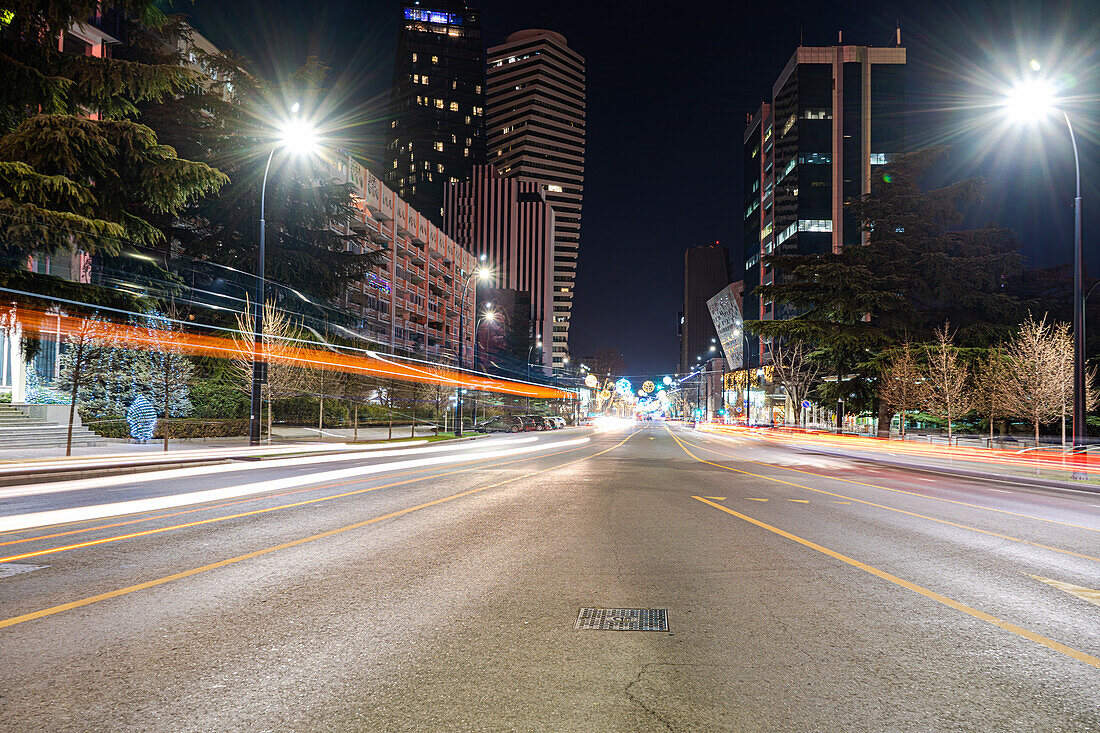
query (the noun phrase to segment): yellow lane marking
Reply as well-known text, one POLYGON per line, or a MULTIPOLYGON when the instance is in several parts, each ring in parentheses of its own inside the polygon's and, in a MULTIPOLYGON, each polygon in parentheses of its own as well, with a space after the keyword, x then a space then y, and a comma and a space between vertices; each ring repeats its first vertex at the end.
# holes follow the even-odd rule
MULTIPOLYGON (((77 549, 85 548, 122 540, 131 539, 208 524, 343 498, 408 484, 469 472, 558 455, 583 449, 588 446, 574 448, 513 460, 419 477, 317 498, 178 524, 33 551, 0 558, 0 563, 12 562, 77 549)), ((244 501, 276 498, 281 496, 361 483, 366 479, 358 478, 353 480, 321 484, 311 488, 278 494, 261 495, 244 501)), ((130 522, 120 522, 99 528, 93 527, 79 532, 124 525, 130 522)), ((50 538, 68 533, 26 539, 19 542, 50 538)), ((422 473, 422 470, 394 474, 400 476, 422 473)), ((133 521, 140 522, 162 518, 155 516, 133 521)), ((220 504, 202 509, 216 509, 230 504, 220 504)), ((458 465, 469 465, 470 460, 458 465)), ((233 504, 244 502, 229 502, 233 504)), ((174 516, 170 514, 161 516, 174 516)))
POLYGON ((714 500, 722 501, 726 500, 727 497, 723 497, 709 496, 710 497, 706 497, 706 498, 714 500))
POLYGON ((844 505, 851 505, 851 501, 831 501, 828 503, 832 503, 844 505))
POLYGON ((749 500, 761 502, 766 502, 769 500, 766 498, 761 498, 745 497, 749 500))
POLYGON ((1011 623, 933 591, 803 538, 695 495, 695 499, 745 521, 852 566, 894 584, 912 591, 961 612, 1022 637, 1028 639, 1055 651, 1100 669, 1100 658, 1093 656, 1011 623))
POLYGON ((793 499, 788 499, 786 500, 790 502, 803 503, 810 503, 809 500, 793 499))
POLYGON ((1099 529, 1051 519, 999 509, 984 506, 961 501, 931 496, 917 492, 903 490, 850 479, 828 476, 808 471, 775 464, 766 463, 732 456, 694 443, 688 443, 693 447, 740 461, 757 465, 791 471, 822 478, 849 483, 912 496, 1005 514, 1013 516, 1096 532, 1100 532, 1099 529))
POLYGON ((1064 591, 1095 605, 1100 606, 1100 591, 1055 580, 1035 575, 1028 575, 1034 579, 1040 581, 1060 590, 1064 591))
POLYGON ((415 511, 451 501, 520 480, 595 458, 621 446, 638 433, 636 431, 615 445, 589 456, 501 481, 496 483, 458 493, 369 519, 306 537, 272 546, 206 565, 112 591, 10 618, 0 621, 0 629, 136 592, 275 552, 365 527, 381 521, 401 516, 415 511))
MULTIPOLYGON (((1055 547, 1007 535, 1000 533, 892 507, 835 493, 772 477, 762 475, 712 462, 698 457, 688 449, 686 444, 674 435, 672 436, 686 453, 697 461, 726 470, 822 494, 836 497, 842 499, 955 527, 1064 554, 1093 561, 1100 562, 1100 558, 1055 547)), ((713 451, 708 451, 720 455, 726 455, 713 451)))

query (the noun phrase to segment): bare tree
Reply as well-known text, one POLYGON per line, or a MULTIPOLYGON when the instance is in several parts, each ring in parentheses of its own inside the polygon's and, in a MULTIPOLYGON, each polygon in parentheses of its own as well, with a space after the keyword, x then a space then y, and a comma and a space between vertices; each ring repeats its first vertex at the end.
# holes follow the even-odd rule
POLYGON ((188 397, 188 391, 194 376, 194 366, 190 359, 182 353, 176 334, 180 331, 176 318, 178 313, 173 305, 166 316, 154 315, 148 316, 148 331, 153 348, 149 355, 151 377, 150 387, 154 404, 159 403, 163 411, 163 450, 168 451, 170 430, 169 418, 174 413, 178 416, 185 416, 191 412, 191 404, 188 397))
POLYGON ((821 370, 821 364, 807 358, 809 351, 804 342, 783 342, 774 346, 772 362, 774 381, 781 386, 792 403, 796 425, 802 425, 802 403, 816 384, 821 370))
POLYGON ((958 350, 953 343, 953 335, 947 322, 943 327, 935 331, 936 340, 925 348, 927 364, 927 380, 928 388, 925 405, 929 412, 946 419, 948 431, 948 444, 953 443, 953 422, 961 415, 972 409, 974 403, 969 370, 958 358, 958 350))
POLYGON ((990 349, 984 358, 978 363, 975 378, 975 388, 973 394, 973 408, 989 420, 990 447, 992 443, 995 420, 1009 417, 1008 407, 1010 392, 1011 364, 1001 346, 990 349))
POLYGON ((910 343, 906 340, 894 353, 883 371, 879 381, 879 396, 888 405, 900 413, 900 435, 905 436, 906 413, 915 410, 927 401, 928 387, 924 374, 917 361, 916 354, 910 343))
POLYGON ((79 393, 90 373, 94 371, 92 366, 110 347, 107 341, 106 324, 97 316, 73 318, 63 338, 68 349, 62 361, 60 382, 68 387, 70 394, 70 406, 66 446, 66 457, 71 455, 73 429, 79 393))
MULTIPOLYGON (((301 333, 284 313, 276 307, 272 300, 264 304, 263 325, 263 351, 266 358, 266 380, 262 387, 261 397, 267 400, 268 432, 268 443, 271 439, 272 415, 272 402, 277 399, 296 396, 302 393, 305 373, 305 360, 301 346, 301 333)), ((236 353, 230 364, 230 372, 243 391, 249 391, 253 375, 253 354, 254 346, 251 307, 246 300, 244 312, 237 315, 237 332, 233 334, 236 353)))
POLYGON ((1036 446, 1039 446, 1039 430, 1041 424, 1056 419, 1064 408, 1066 389, 1064 384, 1065 370, 1062 364, 1063 350, 1058 327, 1047 323, 1045 316, 1040 322, 1029 316, 1007 350, 1010 367, 1007 383, 1008 413, 1025 420, 1033 425, 1036 446))
POLYGON ((617 349, 611 348, 603 348, 598 350, 585 360, 587 365, 590 366, 590 372, 600 377, 605 377, 611 375, 621 374, 624 367, 624 361, 622 355, 617 349))

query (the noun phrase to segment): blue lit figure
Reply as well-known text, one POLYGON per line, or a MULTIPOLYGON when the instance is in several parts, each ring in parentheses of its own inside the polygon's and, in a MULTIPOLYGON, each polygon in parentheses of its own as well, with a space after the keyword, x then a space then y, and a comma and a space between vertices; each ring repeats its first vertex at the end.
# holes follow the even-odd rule
POLYGON ((624 397, 633 394, 633 391, 631 382, 625 378, 620 378, 615 384, 616 391, 624 397))
POLYGON ((133 401, 127 411, 126 417, 130 430, 131 437, 139 443, 145 443, 152 439, 156 423, 156 412, 152 404, 143 395, 138 395, 133 401))

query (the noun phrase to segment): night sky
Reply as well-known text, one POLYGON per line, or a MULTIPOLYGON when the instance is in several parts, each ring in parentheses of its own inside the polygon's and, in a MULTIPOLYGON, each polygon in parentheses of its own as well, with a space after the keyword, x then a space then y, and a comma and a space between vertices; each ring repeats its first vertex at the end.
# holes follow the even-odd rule
MULTIPOLYGON (((677 316, 682 300, 682 260, 686 247, 718 241, 730 248, 732 261, 741 260, 742 196, 741 146, 746 114, 754 112, 798 44, 829 46, 843 29, 846 44, 891 45, 897 22, 909 54, 909 145, 948 144, 953 152, 935 174, 942 182, 977 174, 988 179, 987 198, 968 222, 1005 225, 1016 230, 1031 267, 1048 267, 1072 260, 1073 159, 1064 125, 1059 119, 1029 131, 1006 127, 988 106, 998 84, 1021 75, 1032 57, 1057 74, 1074 101, 1072 110, 1083 161, 1086 251, 1091 272, 1100 274, 1098 231, 1100 200, 1095 182, 1100 174, 1100 0, 1073 2, 875 2, 693 3, 477 0, 487 45, 499 44, 512 31, 536 26, 561 32, 588 63, 586 180, 580 256, 571 338, 572 353, 579 358, 605 346, 622 351, 630 374, 672 371, 678 359, 677 316)), ((332 68, 332 92, 344 116, 352 121, 359 154, 377 161, 402 3, 388 1, 195 0, 176 4, 213 43, 252 58, 260 72, 278 79, 313 54, 332 68)))

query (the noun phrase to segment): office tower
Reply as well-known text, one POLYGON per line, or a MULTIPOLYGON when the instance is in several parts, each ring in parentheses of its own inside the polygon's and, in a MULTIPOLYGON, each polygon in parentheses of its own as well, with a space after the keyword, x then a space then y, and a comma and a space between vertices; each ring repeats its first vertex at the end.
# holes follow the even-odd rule
MULTIPOLYGON (((744 315, 747 320, 787 319, 797 314, 796 309, 763 301, 751 291, 755 285, 775 282, 774 270, 764 267, 760 259, 776 250, 788 255, 838 252, 844 247, 864 243, 866 235, 857 220, 845 209, 844 202, 868 192, 875 169, 905 150, 905 48, 840 45, 828 47, 798 47, 772 88, 771 98, 749 120, 744 136, 744 261, 741 265, 745 286, 744 315)), ((749 366, 770 362, 770 345, 753 338, 749 346, 749 366)))
POLYGON ((552 365, 549 335, 554 333, 555 302, 552 298, 554 237, 556 216, 543 185, 536 181, 503 177, 490 165, 475 166, 471 180, 447 185, 445 204, 445 232, 459 245, 476 256, 484 254, 493 273, 492 287, 529 292, 530 298, 531 344, 540 339, 545 343, 541 355, 535 349, 531 357, 548 367, 552 365))
POLYGON ((563 366, 568 355, 568 339, 579 246, 585 158, 585 61, 559 33, 532 28, 511 34, 504 44, 490 48, 488 54, 487 130, 490 162, 504 176, 539 182, 545 186, 546 196, 556 213, 553 259, 553 365, 563 366))
POLYGON ((730 284, 730 267, 728 253, 725 247, 716 243, 692 247, 686 250, 684 260, 683 310, 680 315, 680 372, 688 372, 708 359, 720 356, 722 352, 717 344, 717 334, 707 302, 730 284), (713 344, 715 351, 709 351, 713 344))
POLYGON ((394 192, 438 226, 442 223, 443 185, 450 181, 461 181, 469 178, 473 165, 485 161, 484 115, 485 109, 485 60, 479 13, 462 1, 440 0, 422 4, 418 1, 403 4, 400 33, 396 52, 382 175, 384 181, 394 192))

